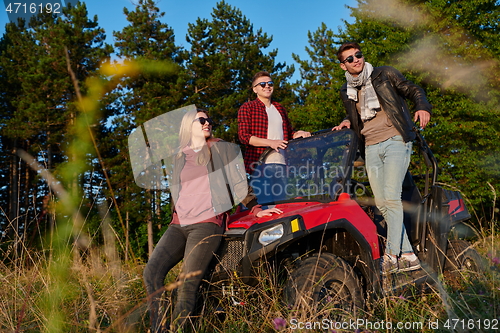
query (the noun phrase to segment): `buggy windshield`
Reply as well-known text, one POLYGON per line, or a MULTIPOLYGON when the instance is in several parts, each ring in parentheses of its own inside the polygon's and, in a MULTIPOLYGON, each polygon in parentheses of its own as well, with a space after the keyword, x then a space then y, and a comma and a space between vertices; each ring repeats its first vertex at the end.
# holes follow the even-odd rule
POLYGON ((251 184, 260 204, 267 204, 292 200, 309 200, 313 199, 324 200, 335 200, 337 195, 341 193, 349 180, 358 144, 354 140, 356 136, 351 130, 334 131, 326 130, 309 138, 292 140, 286 149, 279 152, 269 149, 265 151, 251 177, 251 184))

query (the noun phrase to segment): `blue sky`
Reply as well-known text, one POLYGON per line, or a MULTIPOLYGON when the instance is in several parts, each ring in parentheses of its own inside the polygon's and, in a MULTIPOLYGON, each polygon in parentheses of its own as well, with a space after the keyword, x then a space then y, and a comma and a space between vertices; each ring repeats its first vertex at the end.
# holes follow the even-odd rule
MULTIPOLYGON (((356 6, 356 0, 313 0, 309 1, 299 0, 281 0, 261 1, 225 0, 228 4, 242 11, 243 15, 247 17, 253 25, 255 30, 260 28, 273 38, 270 49, 278 49, 277 61, 296 65, 295 79, 299 79, 298 68, 292 58, 292 53, 297 53, 303 60, 308 58, 305 48, 308 44, 307 33, 316 31, 323 21, 331 29, 336 32, 339 26, 343 26, 342 18, 353 23, 349 10, 345 5, 356 6)), ((218 1, 214 0, 185 0, 181 1, 159 0, 157 5, 164 14, 163 21, 173 28, 176 39, 176 44, 189 47, 185 39, 189 22, 194 24, 197 18, 205 18, 210 19, 213 9, 218 1)), ((126 7, 133 11, 135 7, 132 0, 85 0, 90 18, 97 14, 99 25, 106 30, 108 44, 113 44, 112 32, 120 30, 128 24, 122 9, 126 7)), ((2 10, 0 14, 0 35, 4 33, 8 17, 6 11, 2 10)), ((25 3, 42 2, 39 0, 29 0, 25 3)), ((4 3, 11 2, 24 2, 20 0, 4 1, 4 3)))

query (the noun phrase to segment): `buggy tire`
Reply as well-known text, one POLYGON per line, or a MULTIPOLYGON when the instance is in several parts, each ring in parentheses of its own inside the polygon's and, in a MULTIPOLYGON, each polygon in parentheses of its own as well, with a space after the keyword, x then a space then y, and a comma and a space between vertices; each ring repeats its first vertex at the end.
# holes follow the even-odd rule
POLYGON ((463 281, 465 274, 471 276, 475 275, 477 277, 485 271, 485 261, 471 245, 469 242, 462 240, 449 240, 447 248, 443 274, 449 284, 456 287, 459 281, 463 281))
POLYGON ((364 301, 360 285, 359 280, 351 266, 344 260, 330 253, 321 253, 309 257, 299 262, 290 274, 284 290, 284 301, 289 308, 296 310, 305 315, 316 315, 325 316, 327 312, 338 311, 346 313, 356 316, 359 310, 363 309, 364 301))

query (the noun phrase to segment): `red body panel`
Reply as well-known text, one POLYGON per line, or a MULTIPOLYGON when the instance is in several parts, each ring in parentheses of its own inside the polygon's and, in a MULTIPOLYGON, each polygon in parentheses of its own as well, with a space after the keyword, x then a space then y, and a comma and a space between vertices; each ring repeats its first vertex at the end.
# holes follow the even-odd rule
POLYGON ((282 210, 284 214, 270 216, 270 217, 257 218, 247 212, 239 213, 231 216, 228 229, 241 228, 247 229, 254 225, 294 215, 300 215, 303 219, 306 229, 309 230, 313 228, 335 220, 346 219, 364 236, 371 248, 374 260, 380 258, 380 251, 378 243, 378 237, 375 224, 366 214, 356 201, 349 199, 342 198, 338 201, 329 203, 309 202, 285 203, 275 206, 282 210))
POLYGON ((449 202, 449 209, 448 214, 452 215, 456 214, 465 210, 465 206, 462 199, 457 199, 449 202))

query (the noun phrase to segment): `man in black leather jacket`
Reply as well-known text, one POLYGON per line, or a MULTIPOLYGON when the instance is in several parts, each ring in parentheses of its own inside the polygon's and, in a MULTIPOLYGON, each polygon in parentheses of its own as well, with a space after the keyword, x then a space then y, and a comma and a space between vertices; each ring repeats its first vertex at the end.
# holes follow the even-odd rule
POLYGON ((337 55, 341 67, 345 72, 347 82, 341 89, 341 96, 348 116, 333 130, 352 128, 361 139, 365 153, 366 168, 377 206, 387 222, 387 240, 385 253, 382 259, 382 273, 387 274, 420 269, 420 264, 409 241, 403 222, 403 208, 401 196, 403 181, 408 168, 412 149, 412 141, 415 137, 413 121, 419 121, 422 128, 430 121, 431 107, 422 88, 409 81, 396 69, 388 66, 374 67, 365 60, 358 43, 345 43, 339 48, 337 55), (405 99, 411 100, 417 110, 412 121, 405 99))

